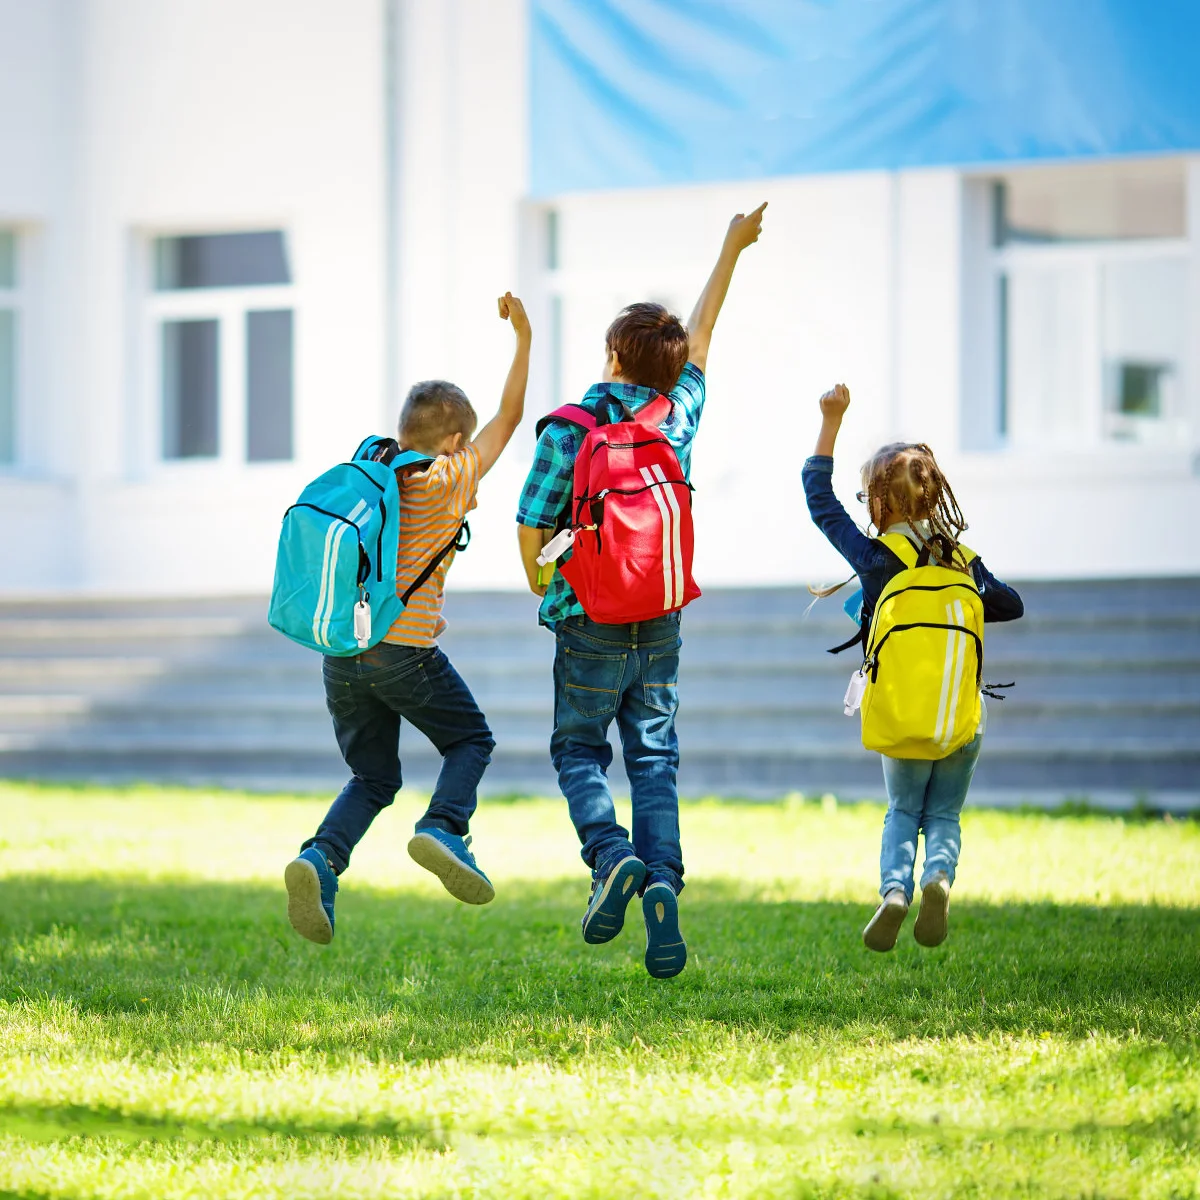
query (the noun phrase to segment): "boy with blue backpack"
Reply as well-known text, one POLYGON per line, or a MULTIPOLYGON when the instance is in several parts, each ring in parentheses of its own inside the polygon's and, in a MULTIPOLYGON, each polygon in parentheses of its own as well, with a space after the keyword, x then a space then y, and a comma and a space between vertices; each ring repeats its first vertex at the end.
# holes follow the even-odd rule
POLYGON ((512 323, 517 346, 496 416, 476 435, 476 412, 461 389, 440 379, 418 383, 410 390, 400 414, 398 442, 372 437, 361 445, 353 461, 334 468, 312 484, 284 517, 270 622, 294 640, 323 652, 326 699, 341 754, 353 774, 317 829, 285 871, 289 921, 300 935, 324 945, 334 933, 334 898, 352 852, 380 810, 391 804, 402 783, 398 744, 403 719, 430 739, 444 758, 437 785, 408 845, 410 857, 439 877, 449 893, 465 903, 484 904, 494 898, 494 889, 469 849, 468 825, 477 803, 477 787, 495 746, 492 734, 468 687, 436 643, 446 624, 442 616, 444 580, 455 555, 469 535, 464 517, 475 506, 479 480, 495 463, 522 419, 532 332, 521 301, 508 293, 499 300, 500 316, 512 323))

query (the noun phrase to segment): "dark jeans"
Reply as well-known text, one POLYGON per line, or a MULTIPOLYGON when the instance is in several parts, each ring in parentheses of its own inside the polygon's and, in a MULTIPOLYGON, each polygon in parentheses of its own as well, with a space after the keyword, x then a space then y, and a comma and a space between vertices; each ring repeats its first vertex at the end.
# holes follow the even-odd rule
POLYGON ((430 739, 444 759, 428 810, 416 825, 417 830, 435 827, 463 837, 477 804, 476 790, 496 743, 468 687, 439 648, 382 643, 355 657, 325 657, 323 670, 326 698, 341 753, 353 775, 330 808, 315 836, 302 846, 320 845, 338 874, 347 868, 351 853, 380 810, 391 804, 402 782, 399 743, 402 717, 430 739))
POLYGON ((551 741, 551 758, 582 845, 581 855, 596 879, 603 879, 621 857, 635 853, 648 867, 646 883, 668 882, 677 893, 683 888, 676 777, 679 757, 675 721, 678 704, 677 683, 681 639, 678 613, 653 620, 625 625, 600 625, 585 617, 570 617, 556 626, 557 649, 554 668, 555 725, 551 741), (606 733, 616 717, 632 797, 633 839, 618 823, 606 773, 614 755, 606 733))

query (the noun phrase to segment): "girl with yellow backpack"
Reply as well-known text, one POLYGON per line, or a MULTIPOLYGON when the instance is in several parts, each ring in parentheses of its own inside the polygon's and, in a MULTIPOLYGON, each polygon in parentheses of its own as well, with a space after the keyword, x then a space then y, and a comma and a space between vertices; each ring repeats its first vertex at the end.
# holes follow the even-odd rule
MULTIPOLYGON (((847 690, 845 712, 861 711, 863 746, 881 752, 888 807, 882 835, 880 905, 862 935, 870 950, 891 951, 913 899, 917 836, 924 833, 925 857, 921 881, 922 899, 913 934, 920 945, 937 946, 947 937, 949 895, 960 851, 960 815, 980 752, 986 717, 982 695, 992 695, 982 678, 984 622, 1015 620, 1024 614, 1020 595, 991 575, 979 558, 958 540, 967 526, 951 488, 927 444, 894 443, 881 448, 862 466, 861 500, 880 535, 870 538, 858 528, 832 491, 833 450, 851 394, 841 383, 821 397, 822 426, 814 454, 803 466, 803 485, 812 520, 857 573, 862 589, 846 607, 860 622, 860 634, 834 652, 862 643, 863 662, 847 690)), ((831 595, 841 584, 815 593, 831 595)))

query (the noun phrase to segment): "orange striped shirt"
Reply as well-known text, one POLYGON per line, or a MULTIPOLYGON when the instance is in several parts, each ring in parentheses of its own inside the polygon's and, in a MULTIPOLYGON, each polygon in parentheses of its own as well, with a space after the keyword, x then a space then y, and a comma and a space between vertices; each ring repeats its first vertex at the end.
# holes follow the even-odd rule
MULTIPOLYGON (((401 495, 397 571, 397 592, 401 595, 456 533, 467 512, 476 507, 476 494, 480 478, 479 451, 471 444, 452 455, 440 456, 424 471, 408 473, 400 478, 401 495)), ((445 577, 456 554, 452 549, 429 578, 412 596, 408 606, 383 639, 389 643, 432 647, 447 625, 442 615, 445 577)))

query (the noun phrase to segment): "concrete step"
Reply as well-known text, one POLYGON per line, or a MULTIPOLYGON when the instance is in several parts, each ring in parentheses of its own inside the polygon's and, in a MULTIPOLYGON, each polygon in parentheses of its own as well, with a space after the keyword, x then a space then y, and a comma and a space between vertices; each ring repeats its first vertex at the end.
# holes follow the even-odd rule
MULTIPOLYGON (((344 775, 324 709, 319 658, 266 628, 262 596, 182 601, 32 601, 0 604, 0 772, 15 776, 167 780, 336 789, 344 775)), ((1021 586, 1029 615, 1020 623, 988 627, 985 677, 1019 683, 1003 704, 992 703, 987 745, 974 788, 991 796, 1054 798, 1086 791, 1112 797, 1146 794, 1180 807, 1196 796, 1200 757, 1200 579, 1096 583, 1085 582, 1021 586)), ((823 651, 852 631, 835 598, 815 605, 801 588, 713 591, 695 604, 684 617, 685 650, 680 683, 681 789, 755 795, 797 790, 880 793, 879 760, 861 750, 856 723, 840 716, 841 695, 855 663, 852 651, 835 659, 823 651)), ((547 753, 553 637, 536 625, 531 598, 520 594, 458 594, 448 598, 450 630, 442 645, 474 690, 500 742, 485 783, 489 790, 556 790, 547 753)), ((436 777, 439 757, 419 735, 401 735, 406 779, 426 787, 436 777)), ((616 787, 624 785, 618 752, 612 773, 616 787)))

